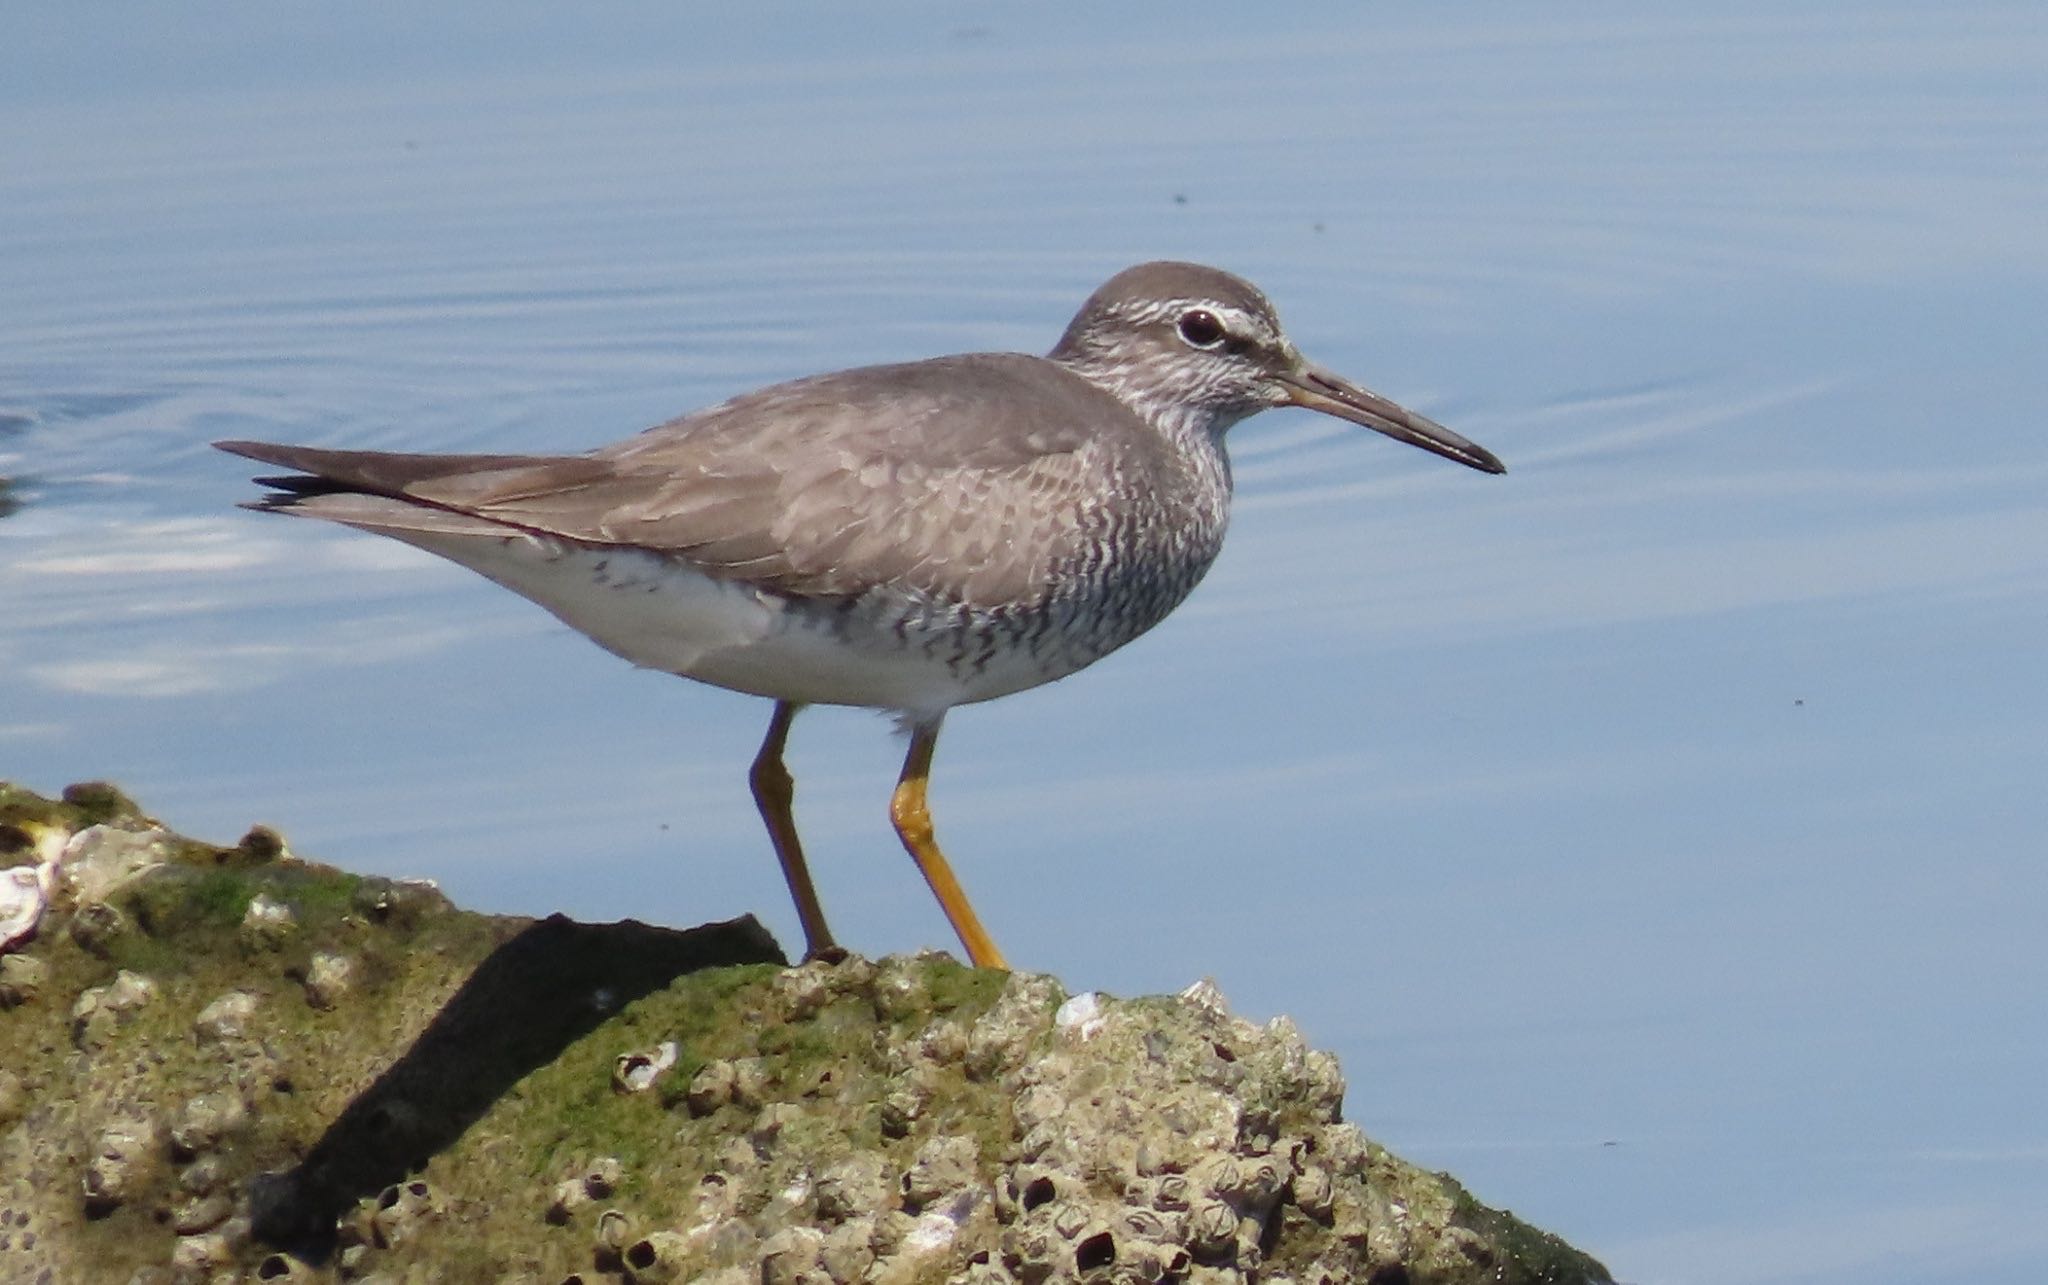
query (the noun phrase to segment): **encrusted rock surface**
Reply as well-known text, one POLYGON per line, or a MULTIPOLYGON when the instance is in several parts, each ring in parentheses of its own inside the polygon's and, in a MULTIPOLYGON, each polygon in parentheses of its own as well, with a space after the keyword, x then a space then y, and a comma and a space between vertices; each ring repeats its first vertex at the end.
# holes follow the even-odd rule
POLYGON ((109 787, 75 787, 57 804, 0 783, 0 866, 30 866, 52 894, 39 924, 13 945, 0 1019, 0 1281, 696 1281, 735 1285, 1116 1282, 1606 1282, 1601 1265, 1382 1150, 1341 1119, 1343 1076, 1283 1018, 1260 1026, 1235 1017, 1212 985, 1137 1001, 1068 993, 1051 977, 972 971, 940 955, 790 966, 752 920, 689 931, 488 917, 458 911, 427 887, 349 875, 295 859, 271 830, 224 849, 165 833, 109 787))

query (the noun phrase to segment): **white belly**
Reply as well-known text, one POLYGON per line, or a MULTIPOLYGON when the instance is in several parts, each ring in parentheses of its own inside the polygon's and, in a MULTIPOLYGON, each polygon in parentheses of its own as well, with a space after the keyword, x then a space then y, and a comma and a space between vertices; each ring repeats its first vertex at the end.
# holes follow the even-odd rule
POLYGON ((573 628, 632 663, 759 696, 806 703, 853 705, 899 711, 916 718, 935 717, 954 705, 981 701, 1038 685, 1071 671, 1072 665, 1052 670, 1022 651, 995 653, 979 666, 948 662, 957 649, 949 637, 878 628, 739 583, 714 579, 673 560, 636 550, 569 545, 526 534, 499 538, 386 531, 464 565, 544 607, 573 628))

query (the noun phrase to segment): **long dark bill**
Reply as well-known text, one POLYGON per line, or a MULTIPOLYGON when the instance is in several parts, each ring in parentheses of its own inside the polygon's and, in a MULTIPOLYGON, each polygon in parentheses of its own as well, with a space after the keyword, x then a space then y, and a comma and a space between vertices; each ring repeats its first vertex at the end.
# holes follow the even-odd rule
POLYGON ((1305 361, 1296 372, 1280 377, 1291 404, 1339 417, 1483 472, 1500 475, 1506 468, 1494 454, 1448 429, 1369 390, 1305 361))

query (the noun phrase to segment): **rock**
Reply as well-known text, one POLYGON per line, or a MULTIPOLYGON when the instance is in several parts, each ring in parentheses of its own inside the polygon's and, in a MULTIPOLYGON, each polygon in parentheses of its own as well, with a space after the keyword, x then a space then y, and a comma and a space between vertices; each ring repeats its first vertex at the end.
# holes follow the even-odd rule
POLYGON ((12 954, 0 957, 0 1010, 9 1009, 33 1002, 40 997, 49 969, 42 959, 28 955, 12 954))
POLYGON ((982 1185, 978 1150, 971 1138, 955 1135, 940 1135, 932 1138, 921 1148, 900 1180, 900 1191, 906 1209, 914 1213, 928 1206, 942 1203, 963 1192, 980 1189, 982 1185))
POLYGON ((819 1269, 825 1233, 813 1227, 795 1226, 783 1228, 769 1235, 760 1246, 761 1269, 760 1276, 761 1285, 805 1285, 819 1269))
POLYGON ((304 991, 308 1004, 318 1010, 328 1010, 337 1006, 353 988, 355 967, 351 959, 346 955, 334 952, 316 952, 311 958, 305 974, 304 991))
POLYGON ((234 1210, 234 1201, 224 1193, 213 1193, 190 1199, 177 1207, 172 1216, 173 1230, 182 1236, 195 1235, 213 1230, 226 1222, 234 1210))
POLYGON ((27 1113, 31 1100, 27 1086, 19 1074, 9 1069, 0 1068, 0 1130, 12 1124, 27 1113))
POLYGON ((876 1257, 873 1245, 873 1233, 870 1217, 851 1218, 825 1233, 819 1247, 819 1267, 834 1285, 853 1285, 864 1280, 876 1257))
POLYGON ((215 1233, 181 1236, 175 1244, 172 1259, 172 1270, 177 1280, 205 1280, 229 1265, 232 1260, 232 1252, 225 1237, 215 1233))
POLYGON ((800 966, 784 970, 776 978, 776 992, 781 1001, 782 1019, 787 1022, 801 1022, 815 1016, 838 992, 835 980, 836 966, 820 961, 810 961, 800 966))
POLYGON ((118 1121, 105 1129, 93 1141, 80 1185, 87 1212, 97 1217, 139 1196, 151 1183, 157 1171, 160 1137, 153 1125, 141 1118, 118 1121))
POLYGON ((710 1115, 732 1101, 737 1074, 732 1062, 720 1059, 715 1059, 704 1064, 692 1078, 685 1099, 691 1112, 699 1116, 710 1115))
POLYGON ((200 1154, 184 1164, 178 1175, 178 1186, 181 1191, 194 1196, 209 1195, 223 1188, 229 1180, 227 1161, 217 1153, 200 1154))
POLYGON ((287 904, 260 893, 252 898, 240 926, 240 937, 243 944, 253 951, 272 951, 280 949, 296 935, 298 928, 297 917, 287 904))
POLYGON ((207 1004, 194 1019, 194 1031, 202 1043, 218 1045, 232 1043, 246 1038, 250 1024, 258 1009, 257 997, 248 991, 236 990, 222 995, 207 1004))
POLYGON ((270 826, 258 824, 247 831, 236 846, 237 852, 246 860, 255 863, 266 863, 279 860, 289 855, 287 844, 282 834, 270 826))
POLYGON ((591 1197, 583 1181, 578 1177, 558 1182, 552 1192, 546 1216, 549 1222, 558 1223, 567 1223, 577 1210, 590 1202, 591 1197))
POLYGON ((106 901, 113 893, 166 862, 169 847, 162 832, 153 830, 135 831, 99 823, 71 836, 62 859, 62 882, 72 902, 82 906, 106 901))
POLYGON ((693 1246, 682 1235, 669 1231, 657 1231, 627 1246, 622 1256, 629 1278, 633 1282, 666 1282, 688 1279, 693 1246))
POLYGON ((355 909, 373 923, 400 927, 417 925, 424 917, 449 910, 449 904, 431 880, 404 880, 364 879, 352 897, 355 909))
POLYGON ((69 935, 82 949, 101 959, 111 958, 115 947, 120 939, 132 933, 133 927, 128 917, 115 906, 100 900, 81 906, 72 916, 69 927, 69 935))
POLYGON ((108 781, 87 781, 67 785, 61 793, 62 803, 82 815, 82 822, 88 825, 124 819, 142 819, 140 808, 117 786, 108 781))
POLYGON ((890 1195, 886 1161, 880 1156, 873 1154, 857 1154, 843 1158, 825 1169, 816 1182, 813 1197, 817 1214, 828 1223, 836 1224, 872 1214, 886 1207, 890 1195))
POLYGON ((732 1063, 733 1076, 730 1089, 730 1099, 733 1104, 744 1109, 759 1108, 767 1099, 767 1091, 772 1078, 765 1059, 757 1056, 734 1059, 732 1063))
POLYGON ((378 1247, 387 1249, 403 1243, 421 1233, 423 1227, 438 1216, 439 1204, 427 1183, 416 1179, 387 1187, 378 1197, 372 1220, 373 1242, 378 1247))
POLYGON ((120 1026, 133 1018, 136 1011, 148 1003, 156 993, 156 984, 149 978, 129 970, 120 970, 112 983, 82 991, 71 1009, 73 1042, 81 1049, 89 1051, 103 1046, 120 1026))
POLYGON ((247 1108, 239 1093, 227 1090, 218 1090, 194 1096, 184 1104, 170 1128, 169 1134, 173 1158, 185 1164, 215 1148, 246 1125, 249 1118, 247 1108))
POLYGON ((128 805, 92 817, 0 787, 0 845, 43 825, 81 855, 114 894, 80 903, 56 895, 26 949, 0 955, 0 983, 14 997, 0 1049, 0 1280, 27 1280, 88 1254, 100 1279, 132 1282, 491 1279, 534 1285, 662 1279, 757 1285, 1176 1281, 1312 1285, 1409 1279, 1451 1285, 1607 1282, 1598 1264, 1383 1151, 1343 1120, 1342 1072, 1286 1021, 1244 1022, 1210 984, 1165 997, 1069 996, 1054 978, 968 969, 941 955, 788 966, 754 924, 675 932, 639 925, 495 919, 454 910, 431 887, 344 875, 251 842, 219 849, 156 830, 128 805))

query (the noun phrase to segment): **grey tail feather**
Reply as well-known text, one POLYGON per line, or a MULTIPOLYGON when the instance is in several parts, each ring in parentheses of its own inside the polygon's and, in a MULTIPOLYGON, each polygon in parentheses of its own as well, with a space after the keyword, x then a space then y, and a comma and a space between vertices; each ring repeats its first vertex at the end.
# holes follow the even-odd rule
POLYGON ((447 549, 427 538, 501 535, 520 528, 519 524, 494 520, 413 492, 411 488, 443 478, 564 463, 582 458, 521 455, 441 455, 339 450, 229 439, 213 444, 225 451, 301 472, 257 477, 253 480, 271 490, 239 506, 254 511, 330 520, 387 535, 445 553, 447 549))
POLYGON ((250 479, 256 484, 297 497, 356 490, 360 489, 332 479, 310 474, 291 474, 287 475, 261 476, 250 479))
POLYGON ((340 493, 359 493, 404 499, 406 487, 447 476, 542 465, 560 457, 525 455, 429 454, 341 450, 242 440, 223 440, 212 443, 217 449, 299 472, 295 475, 258 477, 256 481, 281 493, 253 506, 274 508, 289 504, 292 499, 340 493))
POLYGON ((448 556, 448 546, 438 541, 446 537, 507 536, 524 528, 425 503, 359 491, 338 490, 314 494, 272 493, 240 505, 246 509, 336 522, 406 541, 448 556))

